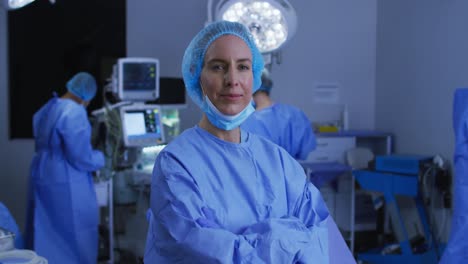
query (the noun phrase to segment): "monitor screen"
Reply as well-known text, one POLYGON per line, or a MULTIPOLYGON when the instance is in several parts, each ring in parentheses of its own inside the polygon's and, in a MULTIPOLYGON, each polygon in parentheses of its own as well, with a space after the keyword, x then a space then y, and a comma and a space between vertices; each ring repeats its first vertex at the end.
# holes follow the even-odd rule
POLYGON ((159 96, 159 62, 157 59, 147 58, 123 58, 118 60, 118 93, 119 99, 126 101, 149 101, 157 99, 159 96))
POLYGON ((124 127, 126 128, 127 136, 133 136, 144 135, 146 132, 145 118, 145 114, 141 111, 133 112, 134 111, 129 111, 125 113, 124 123, 125 121, 124 127))
POLYGON ((124 138, 124 142, 126 146, 155 146, 164 143, 163 125, 161 121, 161 111, 159 106, 149 105, 144 105, 142 106, 129 106, 122 108, 121 113, 122 122, 124 138))

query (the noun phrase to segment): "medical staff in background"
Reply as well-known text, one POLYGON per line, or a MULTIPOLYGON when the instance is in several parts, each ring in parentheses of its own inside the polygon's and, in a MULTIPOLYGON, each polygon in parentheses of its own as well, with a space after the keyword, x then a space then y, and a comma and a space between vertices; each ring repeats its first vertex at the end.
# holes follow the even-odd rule
POLYGON ((453 106, 453 115, 452 120, 455 137, 454 162, 454 203, 450 236, 449 240, 439 264, 468 263, 468 241, 465 236, 468 234, 468 149, 468 88, 457 88, 454 93, 453 106))
POLYGON ((92 172, 98 170, 104 166, 104 155, 99 151, 93 149, 91 143, 91 128, 85 108, 96 94, 97 86, 94 77, 83 71, 73 76, 66 85, 68 91, 60 98, 56 94, 42 107, 33 116, 33 126, 35 142, 35 153, 30 170, 30 183, 27 226, 26 231, 28 246, 51 263, 97 263, 98 244, 98 206, 93 183, 92 172))
POLYGON ((310 152, 316 148, 316 139, 313 131, 311 122, 303 111, 296 107, 291 105, 273 102, 270 95, 273 83, 267 70, 264 70, 262 74, 262 84, 258 90, 254 93, 253 98, 255 103, 256 111, 240 126, 243 130, 263 136, 282 147, 292 156, 298 160, 306 160, 310 152))
POLYGON ((284 149, 264 138, 241 129, 240 126, 255 110, 252 104, 252 94, 261 86, 261 74, 264 66, 262 57, 248 29, 239 23, 223 21, 209 24, 192 39, 183 56, 182 73, 187 90, 193 101, 202 109, 203 115, 197 126, 186 130, 163 149, 156 160, 152 176, 150 206, 147 215, 149 223, 144 263, 355 263, 354 259, 329 212, 319 192, 306 178, 303 168, 284 149))

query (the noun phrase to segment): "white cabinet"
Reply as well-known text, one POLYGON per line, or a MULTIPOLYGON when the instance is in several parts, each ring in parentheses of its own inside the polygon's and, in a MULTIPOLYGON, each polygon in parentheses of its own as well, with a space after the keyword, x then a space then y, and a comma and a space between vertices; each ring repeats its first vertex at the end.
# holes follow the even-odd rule
POLYGON ((347 150, 356 147, 356 137, 317 137, 317 145, 316 149, 309 154, 307 161, 314 162, 332 162, 345 163, 345 154, 347 150))
MULTIPOLYGON (((338 183, 338 193, 335 193, 332 188, 325 185, 320 190, 330 212, 340 230, 348 232, 351 230, 351 235, 344 235, 346 240, 350 241, 350 250, 354 249, 353 237, 354 235, 352 227, 351 215, 351 211, 354 205, 350 203, 350 197, 352 197, 351 186, 353 185, 347 177, 340 177, 337 179, 338 183), (345 186, 342 185, 346 182, 345 186)), ((337 163, 346 164, 345 155, 348 150, 356 147, 356 137, 323 137, 317 136, 317 146, 315 150, 309 154, 307 161, 317 163, 337 163)))
MULTIPOLYGON (((375 155, 386 154, 390 154, 392 150, 392 137, 390 133, 379 132, 375 131, 345 131, 334 133, 322 133, 317 134, 317 146, 315 150, 309 154, 308 158, 303 164, 308 176, 314 183, 313 177, 321 177, 319 167, 323 170, 323 166, 317 166, 317 164, 326 165, 328 169, 325 174, 329 174, 338 168, 337 163, 342 164, 347 164, 346 159, 346 152, 351 149, 357 147, 369 148, 375 155)), ((355 201, 358 208, 362 206, 363 202, 367 196, 360 193, 356 194, 354 187, 354 179, 351 173, 352 168, 349 167, 344 173, 340 168, 337 172, 341 176, 337 178, 337 189, 332 188, 328 185, 318 186, 333 218, 342 232, 344 237, 350 244, 350 249, 354 251, 354 234, 355 230, 365 230, 375 228, 375 226, 369 226, 366 221, 355 220, 356 211, 362 211, 361 208, 355 211, 355 201)))

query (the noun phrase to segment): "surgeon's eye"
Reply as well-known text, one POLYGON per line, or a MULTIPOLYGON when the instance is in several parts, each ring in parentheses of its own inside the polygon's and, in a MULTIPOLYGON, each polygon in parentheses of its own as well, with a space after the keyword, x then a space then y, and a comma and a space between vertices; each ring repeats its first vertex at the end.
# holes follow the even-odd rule
POLYGON ((238 69, 243 71, 247 71, 251 69, 250 65, 244 64, 240 64, 238 67, 238 69))
POLYGON ((210 66, 210 69, 214 71, 224 71, 226 67, 224 65, 220 64, 214 64, 210 66))

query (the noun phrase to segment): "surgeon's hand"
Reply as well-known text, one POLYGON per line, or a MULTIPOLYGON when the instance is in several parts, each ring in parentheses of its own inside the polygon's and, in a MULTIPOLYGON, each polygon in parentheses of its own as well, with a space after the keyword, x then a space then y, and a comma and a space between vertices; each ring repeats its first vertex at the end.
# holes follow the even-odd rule
POLYGON ((203 218, 198 218, 196 221, 201 227, 208 228, 222 229, 221 225, 217 221, 215 213, 213 209, 206 207, 202 207, 202 211, 205 217, 203 218))

